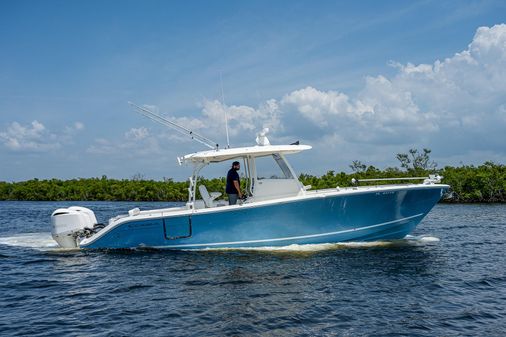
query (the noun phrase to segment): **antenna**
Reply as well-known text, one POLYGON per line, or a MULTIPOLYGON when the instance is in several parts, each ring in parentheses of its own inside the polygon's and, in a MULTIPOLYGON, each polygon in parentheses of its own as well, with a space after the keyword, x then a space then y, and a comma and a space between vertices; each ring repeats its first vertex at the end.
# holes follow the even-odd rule
POLYGON ((148 109, 144 107, 139 106, 131 102, 127 103, 134 108, 137 112, 149 118, 154 121, 169 127, 182 134, 189 136, 194 140, 212 149, 218 149, 219 145, 215 142, 182 126, 175 123, 148 109))
POLYGON ((222 103, 223 107, 224 105, 225 117, 226 136, 227 142, 227 148, 230 148, 229 136, 228 123, 228 119, 227 110, 225 106, 224 92, 223 88, 222 73, 220 70, 220 81, 221 85, 222 103))

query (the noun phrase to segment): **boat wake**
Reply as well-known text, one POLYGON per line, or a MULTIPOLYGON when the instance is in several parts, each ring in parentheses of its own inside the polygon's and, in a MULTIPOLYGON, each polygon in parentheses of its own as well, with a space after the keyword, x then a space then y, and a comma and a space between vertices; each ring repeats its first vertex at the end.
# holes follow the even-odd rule
MULTIPOLYGON (((438 243, 440 239, 436 237, 423 235, 419 236, 408 235, 403 239, 399 240, 387 241, 359 242, 330 243, 316 244, 302 244, 304 245, 295 244, 284 246, 248 247, 222 248, 203 248, 198 251, 248 251, 271 252, 315 252, 331 250, 346 249, 388 248, 392 247, 433 245, 438 243)), ((52 238, 51 233, 25 233, 7 237, 0 237, 0 245, 29 248, 46 251, 57 250, 62 250, 52 238)))
POLYGON ((26 233, 22 234, 18 234, 13 236, 7 237, 0 237, 0 245, 12 246, 17 247, 31 248, 39 250, 48 250, 57 249, 58 247, 57 243, 53 239, 50 233, 26 233))
POLYGON ((404 239, 388 241, 355 242, 330 243, 314 244, 295 244, 284 246, 247 247, 223 248, 205 248, 201 251, 249 251, 272 252, 317 252, 331 250, 350 249, 384 248, 410 246, 420 246, 433 245, 438 243, 440 239, 436 237, 425 235, 417 236, 407 235, 404 239))

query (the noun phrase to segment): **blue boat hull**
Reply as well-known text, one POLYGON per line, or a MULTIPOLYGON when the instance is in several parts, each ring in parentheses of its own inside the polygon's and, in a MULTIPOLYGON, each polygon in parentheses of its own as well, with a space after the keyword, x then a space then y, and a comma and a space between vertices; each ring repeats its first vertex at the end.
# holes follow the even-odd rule
POLYGON ((447 187, 443 185, 438 186, 382 191, 367 191, 345 195, 320 196, 266 205, 234 207, 220 207, 181 216, 169 216, 146 220, 133 220, 123 223, 81 246, 83 248, 107 249, 149 247, 163 249, 189 249, 282 246, 294 244, 309 244, 402 239, 413 230, 440 199, 447 187))

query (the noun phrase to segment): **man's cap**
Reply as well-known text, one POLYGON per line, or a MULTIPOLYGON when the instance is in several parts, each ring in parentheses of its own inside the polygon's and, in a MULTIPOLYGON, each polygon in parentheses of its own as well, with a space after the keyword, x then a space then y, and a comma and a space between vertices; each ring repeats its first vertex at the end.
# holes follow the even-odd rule
POLYGON ((241 164, 237 161, 234 161, 232 164, 232 166, 240 165, 241 164))

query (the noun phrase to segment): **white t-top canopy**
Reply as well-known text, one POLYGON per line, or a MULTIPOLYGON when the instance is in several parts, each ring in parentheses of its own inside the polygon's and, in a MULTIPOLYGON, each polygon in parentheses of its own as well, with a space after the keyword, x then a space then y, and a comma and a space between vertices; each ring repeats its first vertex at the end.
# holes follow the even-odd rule
POLYGON ((268 145, 264 146, 258 146, 235 148, 214 150, 198 152, 186 155, 184 157, 180 158, 181 162, 193 162, 191 163, 200 162, 205 162, 209 163, 214 162, 220 162, 229 160, 240 157, 252 156, 253 157, 259 157, 271 155, 276 153, 283 154, 292 154, 311 149, 312 147, 308 145, 268 145))

